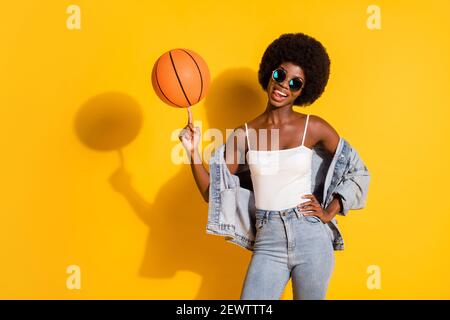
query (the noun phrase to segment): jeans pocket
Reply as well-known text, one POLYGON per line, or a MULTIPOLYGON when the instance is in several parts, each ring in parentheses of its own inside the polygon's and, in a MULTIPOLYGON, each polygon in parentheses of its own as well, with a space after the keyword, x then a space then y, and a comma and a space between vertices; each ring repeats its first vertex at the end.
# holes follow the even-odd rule
POLYGON ((307 223, 315 224, 322 223, 321 219, 319 217, 315 216, 304 216, 305 221, 309 222, 307 223))

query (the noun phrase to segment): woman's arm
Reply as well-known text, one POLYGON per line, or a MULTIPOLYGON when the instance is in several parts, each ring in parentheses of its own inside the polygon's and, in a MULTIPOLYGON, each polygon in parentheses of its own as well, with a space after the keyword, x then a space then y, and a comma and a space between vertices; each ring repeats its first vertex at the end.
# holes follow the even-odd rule
POLYGON ((191 122, 187 122, 189 123, 180 131, 179 138, 183 145, 188 155, 190 161, 190 165, 193 176, 197 186, 205 202, 209 202, 209 183, 210 177, 208 172, 204 166, 202 158, 198 149, 198 145, 201 138, 201 134, 199 126, 194 128, 191 122))
POLYGON ((318 144, 328 153, 332 156, 334 155, 336 150, 339 143, 340 137, 336 130, 326 121, 320 117, 315 115, 311 115, 310 118, 311 124, 311 128, 310 130, 314 145, 318 144))
POLYGON ((198 148, 196 148, 191 152, 190 159, 193 159, 190 164, 191 170, 198 188, 205 202, 209 202, 209 187, 210 177, 208 172, 204 166, 198 148))
MULTIPOLYGON (((336 130, 326 121, 320 117, 315 115, 310 115, 312 137, 313 137, 315 141, 314 145, 318 144, 328 153, 333 157, 335 153, 339 143, 340 137, 336 130)), ((329 218, 330 220, 338 213, 342 213, 343 209, 342 199, 339 194, 335 193, 333 195, 333 199, 330 203, 326 209, 330 216, 329 218)))
MULTIPOLYGON (((370 174, 366 166, 355 149, 352 148, 351 155, 348 161, 349 161, 348 171, 344 173, 344 178, 336 187, 333 193, 333 199, 327 208, 332 212, 336 212, 341 215, 345 216, 350 209, 359 209, 365 207, 370 179, 370 174)), ((336 131, 324 120, 314 115, 314 126, 315 134, 318 138, 319 142, 323 148, 333 156, 339 143, 340 138, 336 131)))
MULTIPOLYGON (((191 170, 198 188, 205 202, 209 202, 209 192, 210 176, 203 164, 202 158, 198 149, 198 144, 200 140, 201 136, 200 128, 198 127, 193 128, 192 124, 188 123, 180 133, 179 137, 189 156, 191 170)), ((238 170, 239 164, 244 163, 245 157, 244 159, 246 144, 245 133, 244 128, 240 127, 235 129, 228 139, 226 145, 224 155, 227 166, 231 174, 233 174, 238 170)))
POLYGON ((225 147, 224 156, 227 167, 231 174, 235 174, 241 164, 245 164, 245 153, 247 146, 247 142, 245 133, 245 129, 242 126, 235 128, 228 138, 225 147))

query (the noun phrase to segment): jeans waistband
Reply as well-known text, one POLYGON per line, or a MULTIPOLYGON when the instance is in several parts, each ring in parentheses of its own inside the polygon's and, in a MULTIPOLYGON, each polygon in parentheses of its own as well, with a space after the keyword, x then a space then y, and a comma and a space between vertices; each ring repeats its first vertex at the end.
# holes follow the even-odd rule
POLYGON ((277 215, 281 215, 286 216, 290 214, 296 214, 298 218, 300 214, 300 212, 296 205, 295 207, 293 207, 281 210, 272 210, 258 209, 257 207, 256 212, 258 214, 263 214, 266 216, 277 215))

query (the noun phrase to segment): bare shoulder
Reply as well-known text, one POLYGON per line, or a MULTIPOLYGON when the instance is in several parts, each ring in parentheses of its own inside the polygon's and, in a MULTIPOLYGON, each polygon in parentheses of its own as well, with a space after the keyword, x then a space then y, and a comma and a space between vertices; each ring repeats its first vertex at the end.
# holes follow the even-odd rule
POLYGON ((236 151, 241 149, 244 148, 244 149, 240 151, 244 151, 246 146, 246 129, 244 124, 242 124, 233 129, 233 130, 227 139, 227 146, 232 145, 234 146, 234 150, 236 151), (240 141, 244 142, 243 146, 242 143, 238 143, 238 141, 240 141))
POLYGON ((246 134, 245 125, 240 125, 234 129, 227 139, 226 144, 224 155, 229 171, 234 174, 240 170, 240 164, 245 163, 245 153, 247 149, 246 134))
MULTIPOLYGON (((247 129, 249 130, 256 129, 260 128, 262 125, 261 120, 261 116, 259 116, 238 126, 233 130, 233 134, 236 138, 243 139, 246 141, 247 129)), ((246 148, 247 146, 247 141, 245 144, 246 148)))
POLYGON ((246 137, 246 129, 244 124, 241 125, 233 129, 232 136, 236 139, 242 139, 246 137))
POLYGON ((328 128, 332 128, 331 124, 321 117, 317 115, 311 114, 310 115, 309 120, 311 125, 316 126, 314 127, 328 128))
POLYGON ((244 133, 245 135, 246 127, 245 129, 245 124, 243 124, 235 128, 233 132, 237 133, 235 134, 240 134, 244 133))
POLYGON ((339 141, 340 137, 336 129, 327 121, 323 118, 317 115, 310 115, 309 119, 309 123, 311 135, 314 141, 313 144, 315 145, 317 144, 323 146, 331 152, 334 152, 336 146, 339 141))

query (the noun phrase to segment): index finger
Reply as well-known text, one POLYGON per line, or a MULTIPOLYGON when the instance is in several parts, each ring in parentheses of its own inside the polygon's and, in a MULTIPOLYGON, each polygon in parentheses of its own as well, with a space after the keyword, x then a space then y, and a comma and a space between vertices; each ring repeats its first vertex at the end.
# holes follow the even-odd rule
POLYGON ((191 125, 192 125, 192 115, 190 107, 187 108, 188 114, 188 124, 191 125))

